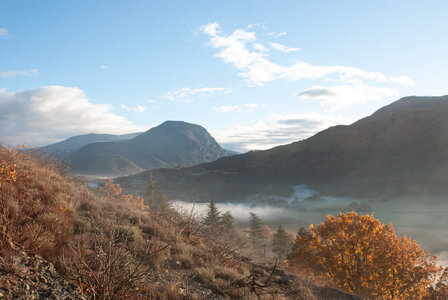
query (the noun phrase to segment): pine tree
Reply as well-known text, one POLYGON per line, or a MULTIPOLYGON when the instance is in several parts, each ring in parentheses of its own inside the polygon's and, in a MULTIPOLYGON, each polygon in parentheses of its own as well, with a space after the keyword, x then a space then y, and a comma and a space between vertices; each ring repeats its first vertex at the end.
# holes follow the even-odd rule
POLYGON ((228 232, 233 231, 231 232, 235 231, 236 227, 234 218, 230 211, 228 211, 222 215, 220 224, 223 230, 228 232))
POLYGON ((150 172, 149 175, 147 190, 147 195, 146 200, 151 210, 154 209, 155 205, 155 192, 156 188, 155 183, 153 179, 152 172, 150 172))
POLYGON ((155 196, 156 210, 160 211, 164 211, 169 208, 168 198, 166 194, 164 189, 160 187, 157 187, 157 192, 155 196))
POLYGON ((250 231, 250 237, 251 243, 254 249, 255 249, 259 248, 262 244, 263 236, 264 236, 263 231, 263 224, 259 217, 254 213, 250 211, 250 219, 249 223, 250 231))
POLYGON ((209 226, 212 227, 217 227, 220 222, 220 213, 216 206, 216 204, 214 198, 211 198, 209 203, 208 205, 208 209, 207 214, 204 220, 204 223, 209 226))
POLYGON ((279 226, 276 232, 273 237, 272 246, 272 252, 274 252, 279 260, 284 260, 291 251, 292 247, 292 242, 286 231, 283 227, 284 226, 279 226))
POLYGON ((148 181, 147 192, 146 202, 151 210, 154 211, 163 211, 167 209, 169 205, 168 202, 168 198, 166 195, 165 191, 160 187, 156 185, 154 180, 153 179, 152 172, 150 172, 148 181))

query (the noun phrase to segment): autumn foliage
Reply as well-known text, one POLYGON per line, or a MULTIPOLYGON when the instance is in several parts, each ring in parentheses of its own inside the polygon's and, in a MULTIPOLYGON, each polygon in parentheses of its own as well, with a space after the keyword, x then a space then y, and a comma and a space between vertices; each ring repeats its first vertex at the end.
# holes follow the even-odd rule
POLYGON ((17 166, 16 164, 10 165, 7 164, 2 162, 1 164, 0 162, 0 186, 4 183, 16 182, 16 176, 17 166))
POLYGON ((328 284, 365 297, 379 299, 416 299, 424 297, 428 294, 427 288, 435 281, 440 269, 436 264, 435 257, 430 257, 428 250, 422 250, 418 244, 406 237, 398 237, 392 225, 381 224, 379 220, 369 215, 361 215, 351 212, 346 214, 340 214, 336 216, 327 216, 326 220, 316 227, 310 226, 308 231, 301 231, 294 242, 293 251, 289 264, 290 268, 302 274, 307 274, 328 284))
POLYGON ((144 204, 144 198, 137 195, 122 194, 122 190, 119 184, 114 184, 112 179, 108 179, 105 183, 104 186, 100 186, 98 189, 99 195, 103 197, 104 199, 120 201, 130 205, 134 210, 143 211, 147 210, 150 208, 144 204))
POLYGON ((428 292, 429 290, 429 294, 426 299, 437 300, 443 300, 448 299, 448 267, 446 267, 443 271, 439 278, 437 283, 434 285, 429 287, 428 292))
MULTIPOLYGON (((142 196, 122 194, 120 186, 109 180, 96 192, 86 186, 83 181, 64 172, 55 161, 18 147, 10 148, 0 146, 0 156, 2 183, 0 189, 0 299, 5 295, 22 298, 21 287, 9 279, 23 276, 21 264, 15 253, 28 253, 30 258, 37 254, 52 263, 60 276, 75 283, 88 299, 194 299, 195 295, 201 295, 205 298, 213 293, 241 299, 246 296, 255 295, 250 286, 240 284, 249 276, 249 268, 231 252, 234 248, 229 245, 221 247, 221 236, 211 235, 202 223, 194 218, 194 214, 182 214, 168 207, 164 211, 149 209, 142 196), (21 294, 11 294, 17 290, 21 294)), ((40 286, 28 286, 26 293, 38 290, 46 295, 49 290, 42 290, 40 286)), ((32 261, 29 268, 37 268, 32 261)), ((42 273, 43 282, 48 273, 42 273)))

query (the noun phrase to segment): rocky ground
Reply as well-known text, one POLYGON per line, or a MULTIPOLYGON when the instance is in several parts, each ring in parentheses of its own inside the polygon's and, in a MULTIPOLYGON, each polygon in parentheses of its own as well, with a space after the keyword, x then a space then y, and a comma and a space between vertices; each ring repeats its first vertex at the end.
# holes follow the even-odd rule
POLYGON ((321 299, 344 300, 355 300, 362 299, 361 297, 344 292, 337 289, 326 287, 322 287, 311 283, 296 276, 292 273, 284 269, 273 266, 268 266, 251 263, 251 276, 248 280, 247 283, 256 295, 267 295, 275 297, 273 298, 294 299, 321 299))
MULTIPOLYGON (((8 255, 0 257, 0 299, 58 299, 71 300, 86 299, 76 285, 65 280, 58 274, 53 265, 36 255, 30 255, 15 246, 8 255)), ((250 266, 251 274, 241 284, 241 288, 246 290, 251 295, 255 294, 264 299, 310 299, 356 300, 361 298, 336 289, 318 286, 304 280, 285 270, 272 265, 268 266, 247 262, 250 266)), ((190 282, 185 281, 178 288, 177 294, 189 298, 193 293, 196 299, 226 299, 226 297, 215 293, 192 278, 190 282)))
POLYGON ((82 299, 86 299, 82 294, 79 288, 75 285, 63 279, 57 272, 52 264, 46 261, 39 256, 30 255, 26 253, 21 249, 17 247, 13 247, 7 255, 0 255, 0 299, 24 299, 28 300, 35 299, 75 300, 82 299))

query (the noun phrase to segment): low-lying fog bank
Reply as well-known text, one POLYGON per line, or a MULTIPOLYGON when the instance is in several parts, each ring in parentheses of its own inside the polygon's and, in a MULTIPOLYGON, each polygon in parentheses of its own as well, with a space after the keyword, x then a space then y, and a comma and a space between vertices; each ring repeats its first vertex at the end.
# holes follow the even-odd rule
MULTIPOLYGON (((383 201, 370 201, 362 199, 342 198, 327 196, 321 196, 315 191, 308 189, 305 185, 294 186, 295 193, 291 197, 283 198, 266 195, 255 195, 240 203, 218 203, 217 206, 221 212, 231 211, 235 218, 238 225, 242 227, 248 226, 249 212, 253 212, 275 231, 277 226, 282 225, 292 232, 296 232, 302 227, 307 227, 310 223, 317 224, 323 221, 328 214, 336 215, 340 212, 355 211, 359 213, 372 213, 384 223, 393 223, 399 235, 406 235, 416 240, 423 247, 428 249, 434 255, 438 255, 441 263, 448 266, 448 202, 443 198, 400 197, 383 201)), ((179 201, 175 201, 174 205, 181 209, 190 211, 194 207, 194 211, 198 214, 203 214, 207 209, 208 203, 195 203, 179 201)))

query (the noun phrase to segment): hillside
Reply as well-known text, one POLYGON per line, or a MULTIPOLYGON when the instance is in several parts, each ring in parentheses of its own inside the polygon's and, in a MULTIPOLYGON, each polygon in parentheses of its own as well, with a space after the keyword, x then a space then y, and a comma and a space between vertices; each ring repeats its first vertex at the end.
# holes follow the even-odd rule
POLYGON ((2 169, 0 180, 0 196, 2 203, 0 214, 0 294, 7 299, 41 298, 88 299, 257 299, 261 296, 265 299, 357 299, 361 298, 327 287, 321 287, 301 279, 282 269, 268 264, 253 263, 240 256, 237 246, 220 233, 214 232, 189 214, 183 214, 169 208, 163 211, 150 211, 139 197, 121 194, 120 188, 109 183, 96 194, 82 183, 61 173, 50 163, 18 149, 0 148, 0 162, 2 169))
POLYGON ((221 157, 229 155, 204 128, 198 125, 177 121, 167 121, 162 124, 147 131, 129 140, 117 142, 104 142, 88 144, 69 156, 67 159, 75 173, 96 175, 111 176, 124 175, 141 171, 142 169, 147 170, 164 167, 165 168, 180 166, 190 166, 206 162, 213 161, 221 157))
POLYGON ((131 139, 141 134, 141 132, 136 132, 138 133, 133 133, 120 135, 102 134, 97 134, 93 133, 71 137, 63 141, 34 149, 37 150, 42 151, 48 154, 53 155, 59 158, 64 158, 66 157, 88 144, 99 142, 109 142, 122 141, 126 140, 131 139))
MULTIPOLYGON (((420 195, 431 194, 439 195, 448 194, 448 186, 445 181, 448 176, 448 108, 448 96, 440 97, 406 97, 380 109, 373 114, 350 125, 331 127, 305 140, 263 151, 252 151, 245 154, 222 158, 214 162, 186 168, 155 170, 154 177, 167 191, 172 198, 184 197, 193 200, 207 200, 211 195, 222 201, 237 200, 248 195, 260 193, 280 195, 288 195, 293 185, 304 184, 325 194, 343 196, 370 197, 385 197, 397 195, 420 195)), ((147 177, 146 173, 116 180, 127 190, 141 189, 147 177)))

